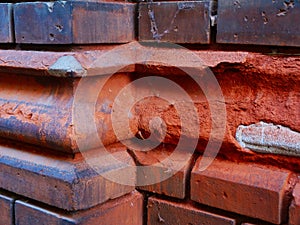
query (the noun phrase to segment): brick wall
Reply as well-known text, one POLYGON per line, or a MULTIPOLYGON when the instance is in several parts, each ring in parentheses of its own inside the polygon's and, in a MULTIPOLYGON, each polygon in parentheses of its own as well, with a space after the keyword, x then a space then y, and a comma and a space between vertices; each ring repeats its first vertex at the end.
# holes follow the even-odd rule
POLYGON ((0 225, 65 224, 145 225, 158 224, 180 225, 229 224, 283 224, 300 225, 300 123, 299 110, 300 76, 299 1, 259 1, 251 2, 242 0, 141 2, 103 1, 8 1, 0 4, 0 147, 0 225))

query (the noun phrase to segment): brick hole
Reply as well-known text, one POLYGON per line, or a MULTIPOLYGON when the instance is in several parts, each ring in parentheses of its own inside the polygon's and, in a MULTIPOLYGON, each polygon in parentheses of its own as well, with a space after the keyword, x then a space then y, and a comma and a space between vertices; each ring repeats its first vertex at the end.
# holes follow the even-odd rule
POLYGON ((50 41, 54 41, 55 36, 54 35, 53 33, 50 33, 49 36, 50 41))
MULTIPOLYGON (((55 27, 59 32, 62 32, 63 28, 63 26, 59 24, 56 24, 55 27)), ((51 35, 51 34, 50 33, 50 35, 51 35)))

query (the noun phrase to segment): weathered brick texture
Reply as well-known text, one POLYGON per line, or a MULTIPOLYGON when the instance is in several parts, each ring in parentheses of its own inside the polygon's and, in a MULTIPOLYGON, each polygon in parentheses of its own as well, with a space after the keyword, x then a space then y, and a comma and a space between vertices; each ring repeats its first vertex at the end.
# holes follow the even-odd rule
POLYGON ((289 210, 289 224, 292 225, 299 225, 300 223, 300 183, 297 183, 294 189, 293 194, 293 200, 289 210))
POLYGON ((226 217, 212 213, 199 209, 191 204, 187 202, 182 203, 159 199, 154 197, 149 198, 147 207, 148 211, 148 225, 158 225, 162 224, 171 225, 179 224, 177 225, 190 224, 196 224, 225 225, 234 225, 237 223, 234 219, 226 217))
POLYGON ((118 224, 127 225, 142 225, 143 217, 143 199, 142 195, 137 192, 133 192, 130 194, 122 197, 105 203, 88 210, 69 213, 66 213, 60 210, 49 209, 38 206, 31 202, 18 200, 16 203, 15 209, 16 225, 32 225, 36 224, 43 225, 76 225, 97 225, 101 224, 106 225, 114 225, 118 224))
POLYGON ((220 160, 215 160, 205 171, 200 171, 198 167, 201 157, 197 162, 192 172, 191 179, 191 199, 197 202, 207 205, 243 215, 267 221, 272 223, 279 224, 287 220, 288 216, 289 198, 290 193, 296 178, 291 172, 272 167, 260 166, 250 163, 239 163, 220 160))

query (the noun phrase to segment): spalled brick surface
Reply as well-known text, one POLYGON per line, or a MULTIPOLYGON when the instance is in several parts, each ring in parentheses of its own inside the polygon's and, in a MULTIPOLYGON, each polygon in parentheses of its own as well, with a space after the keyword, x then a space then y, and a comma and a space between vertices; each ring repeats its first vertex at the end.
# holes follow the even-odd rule
POLYGON ((13 147, 6 143, 1 143, 0 152, 0 187, 26 197, 69 211, 86 209, 107 201, 107 200, 117 198, 134 190, 134 186, 123 185, 111 179, 106 179, 105 176, 113 178, 119 176, 128 180, 135 179, 135 171, 126 167, 128 165, 133 165, 132 159, 126 153, 123 147, 115 147, 111 155, 119 160, 118 162, 109 160, 111 159, 103 154, 102 150, 90 153, 83 158, 79 155, 75 159, 43 153, 38 149, 33 147, 25 149, 23 144, 21 149, 16 149, 18 146, 13 147), (97 160, 95 167, 85 161, 87 157, 97 160))
POLYGON ((177 152, 173 153, 172 160, 165 162, 162 161, 169 157, 175 147, 173 146, 164 145, 156 148, 150 151, 133 151, 134 157, 136 161, 141 167, 137 167, 137 185, 145 184, 154 178, 158 181, 154 184, 138 186, 138 189, 177 198, 182 199, 186 197, 187 186, 189 181, 188 179, 191 168, 195 161, 195 157, 188 153, 184 152, 177 152), (184 163, 183 167, 178 170, 173 166, 180 164, 184 163), (152 166, 152 168, 149 172, 149 167, 146 166, 152 166), (166 179, 164 178, 169 177, 166 179))
POLYGON ((135 36, 134 26, 135 20, 135 4, 130 3, 102 2, 90 1, 92 2, 78 1, 57 1, 53 2, 40 2, 20 3, 15 5, 14 12, 16 43, 22 43, 45 44, 98 43, 125 43, 134 40, 135 36))
POLYGON ((297 183, 294 189, 293 194, 293 200, 289 210, 289 224, 292 225, 299 225, 300 223, 300 183, 297 183))
POLYGON ((292 187, 296 179, 294 175, 287 171, 274 168, 270 168, 249 163, 237 163, 220 160, 215 160, 205 171, 200 171, 198 166, 201 158, 199 158, 192 172, 191 179, 191 199, 200 203, 251 217, 261 219, 272 223, 279 224, 287 220, 289 201, 289 195, 292 187))
POLYGON ((299 21, 300 6, 299 1, 269 1, 261 0, 253 1, 241 0, 237 1, 233 0, 218 0, 218 19, 217 38, 217 42, 222 43, 247 44, 279 45, 286 46, 300 46, 300 24, 295 21, 299 21), (289 27, 285 25, 289 23, 289 27))
POLYGON ((0 3, 0 28, 1 26, 0 33, 0 43, 10 43, 14 41, 13 33, 14 27, 13 29, 12 14, 12 4, 6 3, 0 3))
POLYGON ((2 225, 13 225, 14 217, 14 202, 15 200, 13 196, 7 194, 0 191, 0 212, 1 210, 0 223, 2 225))
POLYGON ((199 224, 221 225, 219 224, 226 225, 232 225, 236 224, 234 219, 218 215, 199 209, 195 207, 189 203, 181 203, 173 202, 165 200, 158 199, 154 197, 149 198, 147 207, 148 211, 148 225, 156 225, 163 224, 170 225, 181 224, 199 224))
POLYGON ((180 43, 204 43, 206 44, 210 42, 210 9, 209 11, 210 1, 185 1, 183 2, 165 2, 143 3, 139 3, 139 40, 143 41, 148 40, 159 40, 180 43))
POLYGON ((69 225, 73 224, 82 225, 114 225, 118 224, 131 225, 142 225, 143 217, 143 199, 142 195, 137 192, 133 192, 130 194, 114 200, 111 200, 103 204, 90 209, 85 211, 80 211, 67 214, 63 212, 40 207, 35 205, 30 202, 25 202, 20 200, 16 201, 15 211, 16 217, 16 225, 31 225, 35 224, 44 225, 59 225, 63 224, 69 225))

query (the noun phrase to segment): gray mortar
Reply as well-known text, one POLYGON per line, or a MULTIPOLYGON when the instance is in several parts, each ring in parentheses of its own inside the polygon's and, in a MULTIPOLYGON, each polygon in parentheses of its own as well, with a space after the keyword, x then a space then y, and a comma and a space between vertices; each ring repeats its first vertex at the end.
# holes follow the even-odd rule
POLYGON ((240 125, 237 129, 236 134, 236 138, 240 145, 244 148, 246 148, 257 152, 264 153, 278 154, 292 156, 296 156, 300 157, 300 133, 292 130, 290 128, 279 125, 275 125, 271 123, 260 122, 256 124, 252 124, 248 126, 240 125))

